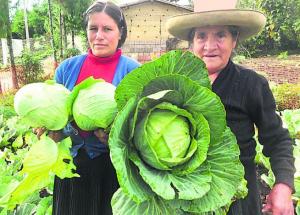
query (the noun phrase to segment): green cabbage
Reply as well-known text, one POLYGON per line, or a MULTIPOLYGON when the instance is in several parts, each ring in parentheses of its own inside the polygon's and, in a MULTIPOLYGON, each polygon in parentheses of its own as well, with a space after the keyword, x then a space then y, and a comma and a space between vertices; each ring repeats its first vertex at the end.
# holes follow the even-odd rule
POLYGON ((102 80, 96 80, 92 78, 88 78, 82 82, 74 88, 71 94, 72 103, 72 109, 73 117, 75 121, 79 128, 83 130, 94 130, 98 128, 102 128, 107 129, 113 121, 117 113, 117 104, 114 99, 115 91, 115 86, 102 80))
POLYGON ((204 63, 190 52, 172 51, 152 62, 144 64, 127 75, 117 87, 115 97, 120 111, 115 119, 110 132, 109 139, 110 155, 117 174, 120 187, 113 197, 112 202, 113 213, 125 215, 144 214, 152 215, 161 214, 225 214, 229 206, 235 199, 245 196, 246 184, 243 178, 244 170, 239 158, 239 149, 234 135, 226 124, 225 109, 219 97, 211 91, 210 81, 204 63))
POLYGON ((62 85, 51 82, 43 83, 32 83, 24 86, 19 90, 17 92, 14 98, 14 107, 17 114, 22 117, 27 124, 33 127, 44 127, 50 130, 59 130, 64 128, 68 121, 70 113, 67 103, 68 97, 70 93, 68 89, 67 89, 62 85))

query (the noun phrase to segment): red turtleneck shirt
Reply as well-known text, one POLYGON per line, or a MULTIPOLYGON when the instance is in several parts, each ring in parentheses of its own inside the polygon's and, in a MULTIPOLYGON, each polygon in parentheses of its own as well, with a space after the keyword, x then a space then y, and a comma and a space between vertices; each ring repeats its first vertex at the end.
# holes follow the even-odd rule
POLYGON ((98 57, 92 54, 92 53, 91 49, 89 49, 87 58, 85 60, 80 71, 80 73, 76 82, 76 85, 80 83, 82 81, 91 76, 92 76, 96 79, 103 79, 107 82, 112 83, 117 65, 119 61, 119 59, 121 55, 121 49, 117 50, 114 55, 107 57, 98 57))

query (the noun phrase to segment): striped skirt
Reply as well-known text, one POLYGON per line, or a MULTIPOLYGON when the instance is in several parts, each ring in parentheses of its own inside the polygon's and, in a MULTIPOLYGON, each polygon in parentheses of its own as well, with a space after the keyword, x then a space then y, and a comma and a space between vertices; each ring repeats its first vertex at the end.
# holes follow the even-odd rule
POLYGON ((74 163, 77 168, 77 173, 80 174, 80 178, 63 179, 55 178, 53 196, 53 215, 111 215, 112 211, 110 203, 112 196, 119 186, 117 180, 115 171, 110 160, 109 153, 105 153, 94 159, 90 159, 84 150, 82 148, 74 159, 74 163))

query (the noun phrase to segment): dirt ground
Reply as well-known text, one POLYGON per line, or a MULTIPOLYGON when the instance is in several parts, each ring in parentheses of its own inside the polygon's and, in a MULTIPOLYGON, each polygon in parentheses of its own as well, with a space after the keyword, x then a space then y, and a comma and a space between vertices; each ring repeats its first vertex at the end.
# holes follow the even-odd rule
POLYGON ((300 55, 291 55, 284 59, 277 59, 279 58, 273 56, 271 57, 264 57, 247 59, 241 62, 240 64, 248 68, 252 68, 253 69, 257 72, 262 74, 268 78, 268 80, 274 81, 276 83, 283 83, 287 82, 292 83, 300 83, 300 55))

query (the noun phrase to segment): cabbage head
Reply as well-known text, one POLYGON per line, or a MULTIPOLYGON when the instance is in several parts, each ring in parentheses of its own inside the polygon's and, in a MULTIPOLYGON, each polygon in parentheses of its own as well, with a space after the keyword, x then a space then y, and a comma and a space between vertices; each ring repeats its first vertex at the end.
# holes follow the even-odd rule
POLYGON ((50 130, 59 130, 65 127, 69 119, 70 115, 70 110, 67 105, 68 98, 70 91, 62 85, 50 81, 42 83, 34 83, 28 84, 19 89, 16 94, 14 98, 14 108, 17 114, 23 119, 25 123, 33 127, 44 127, 50 130))
POLYGON ((70 97, 72 101, 72 111, 73 117, 75 121, 79 128, 87 131, 94 130, 98 128, 103 128, 105 129, 109 127, 113 121, 117 113, 117 104, 114 99, 115 91, 115 86, 101 79, 97 80, 91 77, 85 80, 78 85, 73 89, 70 97))
POLYGON ((112 202, 113 214, 132 215, 145 214, 149 215, 198 214, 225 214, 229 206, 235 199, 243 197, 247 193, 243 167, 239 159, 239 149, 234 135, 226 124, 225 109, 220 99, 211 89, 210 81, 203 61, 189 52, 172 51, 151 62, 144 64, 127 75, 117 87, 115 97, 120 111, 115 119, 110 131, 109 144, 111 160, 116 170, 120 187, 113 197, 112 202))

